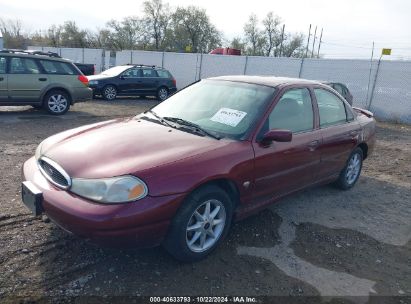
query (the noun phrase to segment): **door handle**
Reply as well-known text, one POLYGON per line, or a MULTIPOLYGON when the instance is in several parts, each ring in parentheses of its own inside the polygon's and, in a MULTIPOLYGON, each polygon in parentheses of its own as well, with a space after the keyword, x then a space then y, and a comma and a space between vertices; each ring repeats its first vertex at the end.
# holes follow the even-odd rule
POLYGON ((42 81, 47 81, 47 78, 40 78, 37 80, 42 81))
POLYGON ((308 145, 310 151, 313 151, 319 146, 320 142, 319 140, 313 140, 315 141, 311 141, 308 145))

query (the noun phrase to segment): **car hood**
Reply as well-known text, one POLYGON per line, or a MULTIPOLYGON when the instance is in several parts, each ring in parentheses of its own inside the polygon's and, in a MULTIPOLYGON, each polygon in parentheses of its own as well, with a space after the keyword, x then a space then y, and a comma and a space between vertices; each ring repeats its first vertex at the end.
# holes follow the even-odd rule
POLYGON ((99 74, 97 75, 92 75, 86 76, 90 82, 91 79, 92 80, 103 80, 108 79, 114 77, 112 76, 99 74))
POLYGON ((213 138, 199 136, 143 119, 129 118, 130 119, 114 120, 70 130, 48 138, 42 143, 41 155, 49 158, 58 163, 71 177, 92 178, 112 177, 127 174, 137 174, 142 171, 210 151, 229 144, 232 140, 217 140, 213 138))

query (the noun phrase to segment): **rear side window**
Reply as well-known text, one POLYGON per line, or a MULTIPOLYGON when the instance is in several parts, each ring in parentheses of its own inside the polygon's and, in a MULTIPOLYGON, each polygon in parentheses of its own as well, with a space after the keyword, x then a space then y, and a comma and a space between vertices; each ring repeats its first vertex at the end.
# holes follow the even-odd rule
POLYGON ((169 72, 165 70, 157 70, 157 73, 159 77, 164 78, 171 78, 171 76, 169 72))
POLYGON ((0 57, 0 73, 2 74, 6 73, 6 58, 4 57, 0 57))
POLYGON ((346 112, 344 104, 342 100, 332 93, 323 89, 314 89, 316 97, 319 110, 320 118, 320 126, 325 127, 331 125, 340 124, 346 122, 347 120, 346 112))
POLYGON ((34 59, 28 58, 13 57, 12 59, 11 57, 10 68, 10 73, 13 74, 39 74, 40 72, 39 68, 36 63, 34 59))
POLYGON ((158 77, 157 72, 153 69, 144 69, 142 70, 143 74, 143 77, 158 77))
POLYGON ((68 63, 46 60, 40 60, 40 62, 45 71, 49 74, 68 75, 75 75, 77 74, 73 67, 68 63))
POLYGON ((300 88, 298 89, 292 89, 285 92, 269 116, 268 129, 286 129, 291 131, 294 133, 313 130, 313 113, 311 97, 307 88, 300 88))

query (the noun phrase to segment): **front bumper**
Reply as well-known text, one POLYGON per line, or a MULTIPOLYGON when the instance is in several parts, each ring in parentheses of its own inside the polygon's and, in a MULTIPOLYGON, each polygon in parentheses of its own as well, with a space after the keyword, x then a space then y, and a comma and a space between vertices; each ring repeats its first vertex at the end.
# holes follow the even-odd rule
POLYGON ((58 188, 48 182, 37 167, 36 159, 33 157, 24 163, 23 170, 23 180, 32 182, 43 194, 42 209, 47 216, 60 227, 74 234, 100 244, 111 246, 128 246, 151 247, 160 244, 167 232, 171 220, 183 200, 183 194, 160 197, 147 197, 138 201, 124 204, 113 204, 109 205, 92 202, 67 191, 58 188))

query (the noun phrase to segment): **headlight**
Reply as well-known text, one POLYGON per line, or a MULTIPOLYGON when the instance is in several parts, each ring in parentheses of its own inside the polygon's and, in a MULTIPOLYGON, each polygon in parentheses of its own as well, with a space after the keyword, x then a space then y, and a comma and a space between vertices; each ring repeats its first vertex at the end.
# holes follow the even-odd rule
POLYGON ((39 159, 41 156, 42 150, 42 146, 44 141, 40 143, 36 149, 35 154, 35 159, 38 160, 39 160, 39 159))
POLYGON ((96 80, 90 80, 89 83, 89 85, 98 85, 98 81, 96 80))
POLYGON ((89 179, 73 178, 70 191, 81 196, 98 202, 107 203, 123 203, 138 200, 144 198, 148 193, 148 188, 144 182, 136 177, 127 175, 118 177, 99 179, 89 179))

